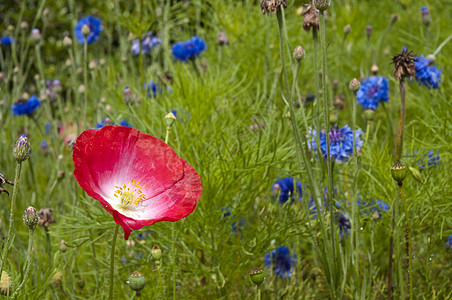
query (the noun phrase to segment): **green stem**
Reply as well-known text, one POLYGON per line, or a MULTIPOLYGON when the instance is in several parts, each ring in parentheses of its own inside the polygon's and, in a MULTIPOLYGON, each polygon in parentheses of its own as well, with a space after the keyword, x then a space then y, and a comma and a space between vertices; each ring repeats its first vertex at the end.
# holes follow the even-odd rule
POLYGON ((405 121, 405 99, 406 85, 406 81, 403 77, 399 83, 400 94, 401 100, 401 109, 399 122, 397 130, 394 141, 393 155, 393 159, 394 163, 400 161, 401 156, 403 148, 404 127, 405 121))
POLYGON ((114 231, 111 248, 110 265, 110 276, 109 295, 109 299, 112 300, 113 298, 113 288, 114 270, 114 266, 115 250, 115 246, 119 229, 120 224, 116 224, 114 231))
POLYGON ((435 56, 439 54, 442 49, 452 38, 452 34, 446 38, 443 42, 443 43, 440 44, 433 54, 435 56))
POLYGON ((83 114, 83 123, 85 126, 86 122, 87 106, 88 89, 87 85, 88 79, 87 73, 88 69, 88 59, 87 55, 88 49, 87 37, 85 35, 84 40, 84 55, 83 68, 84 84, 85 88, 84 95, 83 114))
POLYGON ((29 228, 29 239, 28 246, 27 259, 26 268, 22 282, 20 284, 10 299, 14 299, 18 294, 20 290, 21 289, 28 278, 29 273, 31 268, 31 264, 33 252, 33 242, 34 232, 34 228, 29 228))
POLYGON ((413 299, 414 294, 413 291, 412 260, 412 236, 410 219, 408 213, 408 209, 404 193, 402 184, 400 184, 399 187, 400 196, 402 200, 403 205, 406 219, 407 223, 407 232, 408 236, 407 237, 408 258, 408 262, 409 282, 410 300, 413 299))
MULTIPOLYGON (((159 278, 159 286, 160 284, 159 292, 160 294, 160 292, 163 288, 163 282, 161 273, 160 269, 160 265, 158 265, 157 268, 157 270, 159 278)), ((159 296, 158 294, 157 296, 159 296)))
POLYGON ((260 300, 261 300, 261 290, 259 286, 257 286, 257 299, 260 300))
POLYGON ((394 244, 395 224, 395 207, 393 207, 391 223, 390 243, 389 246, 389 257, 387 283, 387 299, 390 300, 392 299, 392 275, 393 255, 394 244))
MULTIPOLYGON (((332 238, 331 241, 332 248, 333 262, 336 261, 335 257, 337 249, 336 248, 336 241, 337 237, 335 227, 335 222, 333 222, 334 214, 333 185, 333 175, 332 160, 330 150, 331 141, 328 132, 329 132, 328 128, 330 127, 329 112, 329 107, 326 82, 327 68, 327 56, 326 33, 326 25, 324 13, 320 11, 320 26, 321 36, 322 58, 322 96, 324 120, 324 127, 327 132, 326 136, 327 158, 327 202, 329 207, 330 219, 331 217, 330 226, 332 238)), ((335 280, 333 275, 330 279, 334 292, 335 286, 335 280)), ((333 263, 333 274, 336 274, 335 270, 335 266, 333 263)))
POLYGON ((20 176, 21 168, 21 164, 19 161, 16 166, 15 175, 14 185, 11 203, 11 208, 10 212, 9 225, 7 237, 5 243, 3 244, 4 246, 3 252, 1 258, 0 276, 2 274, 7 256, 10 246, 10 244, 14 241, 11 238, 14 226, 14 222, 15 204, 17 196, 18 190, 18 185, 20 176))
POLYGON ((371 121, 369 119, 367 122, 366 133, 365 144, 367 144, 370 130, 371 121))
POLYGON ((167 127, 166 131, 165 142, 167 144, 168 144, 169 136, 171 129, 171 127, 167 127))

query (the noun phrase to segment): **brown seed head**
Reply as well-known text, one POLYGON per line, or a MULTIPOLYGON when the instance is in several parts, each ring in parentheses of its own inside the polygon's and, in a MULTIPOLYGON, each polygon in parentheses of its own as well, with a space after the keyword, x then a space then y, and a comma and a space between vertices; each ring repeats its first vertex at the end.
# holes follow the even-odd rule
POLYGON ((412 53, 412 51, 409 51, 405 49, 403 49, 401 53, 394 56, 392 59, 394 66, 393 72, 396 78, 399 80, 403 79, 407 77, 413 77, 415 74, 415 61, 417 60, 417 56, 412 53))
POLYGON ((282 6, 283 4, 284 9, 287 8, 287 0, 261 0, 260 2, 260 6, 263 13, 264 14, 268 14, 271 12, 276 13, 279 9, 281 4, 282 6))
POLYGON ((50 224, 55 223, 56 223, 56 221, 53 217, 52 215, 53 209, 47 208, 42 208, 38 213, 38 225, 43 227, 48 228, 50 224))
POLYGON ((319 12, 315 7, 312 1, 307 6, 305 10, 302 14, 303 18, 303 29, 307 32, 309 33, 312 27, 316 29, 317 30, 319 30, 319 12))

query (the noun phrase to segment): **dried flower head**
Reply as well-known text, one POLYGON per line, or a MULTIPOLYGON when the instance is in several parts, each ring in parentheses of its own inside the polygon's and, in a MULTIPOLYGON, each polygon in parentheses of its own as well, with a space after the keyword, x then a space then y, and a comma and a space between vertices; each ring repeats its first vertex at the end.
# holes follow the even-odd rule
POLYGON ((0 282, 0 294, 6 296, 10 295, 12 292, 12 280, 8 273, 4 271, 3 270, 1 275, 0 282))
POLYGON ((406 77, 411 77, 415 76, 416 73, 415 68, 415 61, 417 61, 417 56, 413 55, 412 51, 408 51, 407 49, 402 49, 402 52, 394 56, 392 59, 394 66, 393 72, 395 76, 398 80, 404 79, 406 77))
POLYGON ((307 6, 305 10, 302 14, 303 18, 303 29, 307 32, 309 33, 312 27, 313 28, 319 31, 319 12, 315 7, 312 1, 307 6))
POLYGON ((229 41, 227 36, 225 32, 223 30, 221 31, 217 34, 217 44, 221 46, 228 45, 229 45, 229 41))
POLYGON ((52 213, 54 210, 50 208, 42 208, 38 213, 38 225, 43 227, 48 228, 50 224, 55 223, 56 223, 56 220, 53 218, 52 213))
POLYGON ((287 0, 261 0, 260 3, 261 9, 263 13, 263 14, 267 14, 271 12, 276 13, 279 9, 280 5, 283 5, 284 9, 287 8, 287 0))
POLYGON ((4 174, 0 173, 0 195, 3 191, 4 192, 9 196, 9 192, 6 190, 2 188, 2 184, 6 184, 5 183, 13 186, 14 184, 14 182, 8 180, 4 174))

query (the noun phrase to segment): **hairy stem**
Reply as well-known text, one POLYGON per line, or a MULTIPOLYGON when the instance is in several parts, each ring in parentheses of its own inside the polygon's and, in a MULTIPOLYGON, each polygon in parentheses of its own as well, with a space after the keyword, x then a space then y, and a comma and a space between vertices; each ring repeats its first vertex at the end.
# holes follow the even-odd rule
POLYGON ((4 268, 5 262, 7 258, 8 252, 13 241, 12 236, 14 225, 15 202, 17 197, 19 181, 21 169, 21 164, 19 161, 16 166, 15 175, 14 185, 11 203, 10 216, 9 221, 9 225, 7 237, 5 243, 3 244, 4 246, 3 252, 1 258, 0 277, 2 273, 4 268))
POLYGON ((413 293, 413 288, 412 267, 412 236, 410 219, 408 213, 408 209, 404 193, 402 184, 399 185, 399 190, 400 196, 402 200, 403 205, 406 219, 407 223, 407 247, 408 263, 409 283, 410 299, 413 299, 414 294, 413 293))
POLYGON ((406 81, 403 77, 399 83, 400 94, 401 100, 401 108, 399 121, 397 130, 394 141, 393 155, 393 159, 394 163, 400 161, 401 156, 403 148, 404 129, 405 119, 405 101, 406 85, 406 81))
POLYGON ((21 289, 28 278, 29 273, 31 268, 32 257, 33 253, 33 242, 34 232, 34 228, 29 228, 29 237, 28 248, 27 257, 26 268, 22 282, 20 284, 10 299, 14 299, 18 294, 20 290, 21 289))
POLYGON ((113 292, 114 272, 114 268, 115 250, 115 246, 119 229, 120 224, 116 224, 114 231, 111 248, 110 265, 110 274, 109 293, 109 299, 112 300, 113 298, 113 292))

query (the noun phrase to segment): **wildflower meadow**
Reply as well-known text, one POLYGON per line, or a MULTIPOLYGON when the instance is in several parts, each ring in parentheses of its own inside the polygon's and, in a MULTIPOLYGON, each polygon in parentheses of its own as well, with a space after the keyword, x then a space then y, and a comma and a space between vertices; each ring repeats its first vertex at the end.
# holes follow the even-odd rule
POLYGON ((0 1, 0 299, 452 299, 452 181, 450 167, 452 151, 452 86, 449 74, 452 70, 452 3, 447 0, 214 0, 60 1, 37 0, 31 1, 0 1))

